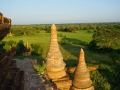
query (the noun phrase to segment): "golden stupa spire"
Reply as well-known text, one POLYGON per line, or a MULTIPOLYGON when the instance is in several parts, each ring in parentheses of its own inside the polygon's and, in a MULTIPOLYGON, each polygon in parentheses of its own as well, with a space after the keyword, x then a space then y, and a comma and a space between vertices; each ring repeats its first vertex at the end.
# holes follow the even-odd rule
POLYGON ((46 70, 49 77, 51 79, 64 77, 66 74, 65 69, 65 65, 67 64, 64 63, 61 51, 60 51, 57 39, 57 33, 56 26, 53 24, 52 23, 51 29, 51 33, 50 44, 46 59, 46 70))
POLYGON ((78 90, 76 89, 83 90, 94 90, 94 88, 92 84, 92 81, 91 81, 89 73, 85 62, 84 53, 83 49, 81 49, 80 52, 78 63, 77 67, 75 71, 73 82, 72 90, 78 90))

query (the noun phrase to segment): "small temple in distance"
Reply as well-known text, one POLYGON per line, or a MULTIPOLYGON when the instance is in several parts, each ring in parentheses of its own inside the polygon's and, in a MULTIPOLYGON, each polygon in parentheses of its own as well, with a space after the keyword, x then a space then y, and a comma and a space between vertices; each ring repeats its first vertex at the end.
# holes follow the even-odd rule
POLYGON ((22 56, 31 56, 31 50, 28 44, 28 43, 27 41, 25 48, 25 49, 22 54, 24 55, 22 56))

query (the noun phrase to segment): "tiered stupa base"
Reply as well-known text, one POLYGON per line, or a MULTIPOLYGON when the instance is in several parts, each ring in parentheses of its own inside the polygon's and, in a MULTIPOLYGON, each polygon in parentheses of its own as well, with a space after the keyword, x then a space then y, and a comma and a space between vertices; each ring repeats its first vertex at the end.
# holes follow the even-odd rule
POLYGON ((66 76, 66 74, 65 70, 62 70, 62 71, 50 72, 52 71, 47 71, 47 73, 51 80, 52 79, 61 78, 65 76, 66 76))
POLYGON ((94 90, 94 86, 90 86, 90 87, 84 89, 80 89, 73 86, 71 90, 94 90))
POLYGON ((71 81, 68 75, 65 75, 67 76, 57 79, 53 79, 52 81, 58 89, 63 90, 70 90, 70 89, 72 85, 72 79, 71 81))

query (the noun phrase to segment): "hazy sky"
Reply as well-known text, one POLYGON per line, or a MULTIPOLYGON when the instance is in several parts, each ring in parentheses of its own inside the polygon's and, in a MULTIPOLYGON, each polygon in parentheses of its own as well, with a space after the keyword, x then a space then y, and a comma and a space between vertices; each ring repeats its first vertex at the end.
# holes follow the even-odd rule
POLYGON ((1 0, 0 3, 0 12, 2 12, 4 16, 8 17, 12 19, 12 24, 40 24, 65 23, 82 23, 99 22, 120 22, 120 0, 1 0))

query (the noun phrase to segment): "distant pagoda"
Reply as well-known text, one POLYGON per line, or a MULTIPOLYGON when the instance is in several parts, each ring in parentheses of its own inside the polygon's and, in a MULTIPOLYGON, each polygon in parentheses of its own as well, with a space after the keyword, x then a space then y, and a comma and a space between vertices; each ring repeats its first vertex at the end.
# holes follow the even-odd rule
POLYGON ((73 82, 72 90, 94 90, 94 87, 90 78, 89 71, 88 71, 85 61, 83 48, 82 50, 81 48, 80 53, 77 67, 75 71, 73 82))
POLYGON ((65 76, 66 76, 65 67, 66 64, 64 63, 61 51, 60 51, 57 39, 57 35, 56 26, 53 24, 52 23, 51 29, 51 33, 50 44, 46 59, 46 68, 47 74, 50 79, 54 79, 61 78, 65 76))
POLYGON ((26 47, 24 51, 23 52, 23 56, 31 56, 31 52, 30 48, 28 44, 28 41, 26 44, 26 47))

